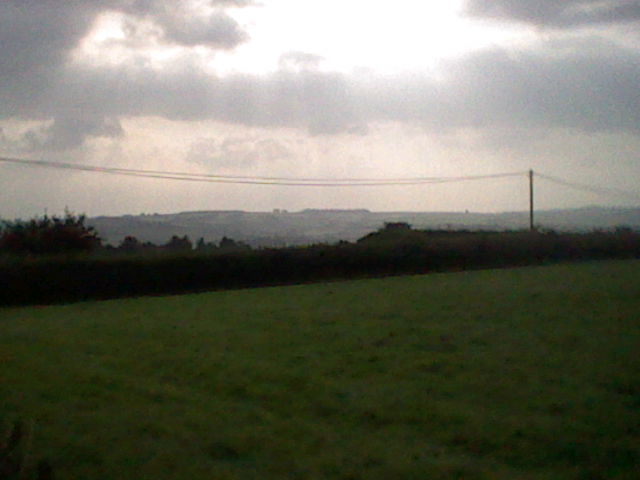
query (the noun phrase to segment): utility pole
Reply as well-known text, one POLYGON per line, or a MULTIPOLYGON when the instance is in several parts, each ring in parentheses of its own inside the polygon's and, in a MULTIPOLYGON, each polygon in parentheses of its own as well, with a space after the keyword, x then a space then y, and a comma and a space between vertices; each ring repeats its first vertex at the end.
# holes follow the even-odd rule
POLYGON ((532 169, 530 169, 528 174, 529 176, 529 217, 530 231, 535 231, 534 222, 534 196, 533 181, 533 177, 534 173, 532 169))

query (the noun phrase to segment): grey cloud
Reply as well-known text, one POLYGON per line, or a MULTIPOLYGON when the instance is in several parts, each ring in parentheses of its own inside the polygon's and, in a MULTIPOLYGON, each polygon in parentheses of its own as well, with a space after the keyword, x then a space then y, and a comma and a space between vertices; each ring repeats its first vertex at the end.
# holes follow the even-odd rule
POLYGON ((187 160, 195 163, 224 168, 246 168, 257 164, 290 158, 292 154, 291 150, 281 142, 273 139, 261 139, 242 137, 228 137, 223 139, 205 138, 193 143, 187 155, 187 160))
POLYGON ((280 56, 279 61, 279 65, 281 69, 285 69, 293 67, 303 69, 315 69, 324 61, 324 57, 310 53, 298 51, 291 51, 280 56))
POLYGON ((6 0, 0 3, 0 78, 3 82, 20 82, 26 75, 41 75, 49 69, 57 69, 64 62, 66 53, 74 47, 89 27, 96 10, 88 1, 86 5, 74 2, 61 3, 50 0, 37 1, 21 0, 6 0))
POLYGON ((185 14, 189 2, 183 0, 3 0, 0 4, 0 78, 2 83, 21 82, 28 77, 37 76, 47 81, 62 68, 68 54, 88 31, 98 14, 110 10, 120 11, 135 16, 148 19, 160 25, 171 42, 187 45, 205 44, 215 48, 231 49, 247 38, 237 23, 220 8, 249 6, 249 1, 210 0, 209 4, 217 9, 209 16, 198 16, 189 10, 190 15, 185 14))
POLYGON ((156 1, 118 2, 119 9, 135 18, 144 18, 153 22, 163 30, 165 41, 186 46, 204 45, 218 49, 232 49, 247 39, 247 35, 240 26, 222 7, 238 7, 247 6, 251 2, 236 2, 220 0, 208 2, 210 6, 215 8, 212 12, 204 13, 204 11, 193 9, 190 0, 154 0, 156 1))
POLYGON ((26 145, 26 150, 37 151, 62 151, 76 148, 82 145, 87 137, 100 137, 115 138, 124 136, 124 132, 117 118, 85 115, 79 116, 56 117, 51 124, 43 128, 32 129, 25 133, 22 143, 26 145))
POLYGON ((206 18, 186 18, 166 17, 161 23, 168 38, 182 45, 208 45, 223 49, 232 49, 247 39, 247 35, 240 27, 236 21, 224 12, 217 12, 206 18))
POLYGON ((188 56, 166 69, 157 69, 143 62, 134 62, 116 67, 84 68, 67 66, 59 69, 44 82, 31 75, 12 85, 0 83, 0 97, 5 103, 0 118, 58 119, 40 144, 71 148, 88 135, 105 134, 100 126, 78 128, 75 140, 65 132, 74 130, 73 120, 146 116, 159 116, 175 120, 213 120, 248 126, 305 128, 311 135, 366 134, 368 123, 390 121, 416 124, 434 131, 462 128, 522 127, 565 128, 586 131, 612 131, 640 133, 640 97, 637 93, 637 80, 640 76, 640 52, 601 41, 582 39, 549 43, 543 47, 517 52, 495 49, 469 55, 443 64, 441 78, 437 79, 424 75, 389 77, 361 77, 312 69, 283 69, 271 75, 239 75, 216 77, 202 70, 188 56))
POLYGON ((255 77, 229 78, 217 81, 209 115, 228 122, 267 126, 292 126, 306 128, 312 134, 366 133, 367 123, 379 121, 393 121, 415 123, 436 131, 459 128, 486 128, 516 125, 522 127, 567 128, 585 131, 627 131, 640 133, 640 98, 637 94, 637 80, 640 76, 640 52, 600 41, 577 41, 552 43, 543 48, 515 53, 499 48, 469 55, 443 64, 443 78, 436 80, 427 76, 372 77, 367 81, 356 80, 346 75, 318 72, 281 72, 269 77, 255 77))
POLYGON ((640 52, 613 46, 581 42, 576 45, 555 45, 545 50, 514 53, 497 49, 472 55, 450 62, 443 68, 446 78, 437 81, 427 76, 401 77, 374 77, 366 82, 356 81, 343 74, 308 71, 299 72, 281 71, 269 76, 243 75, 215 78, 196 68, 185 68, 162 72, 139 66, 69 72, 67 76, 36 103, 24 94, 20 107, 26 115, 59 116, 68 110, 100 112, 107 116, 157 115, 176 120, 210 119, 249 126, 306 128, 311 134, 330 134, 366 131, 367 122, 388 120, 417 123, 431 129, 510 125, 560 127, 581 129, 586 131, 611 130, 638 131, 640 127, 640 100, 637 94, 637 80, 640 76, 640 52))
POLYGON ((54 148, 73 147, 80 140, 101 130, 97 127, 90 127, 83 123, 87 118, 94 119, 102 115, 117 116, 135 109, 123 108, 122 102, 135 99, 132 103, 139 111, 150 110, 160 114, 175 115, 179 109, 187 119, 201 99, 196 97, 204 92, 197 89, 198 76, 191 73, 184 75, 171 75, 167 78, 145 65, 144 59, 124 72, 123 78, 131 80, 130 87, 124 86, 118 77, 123 70, 116 69, 87 72, 69 67, 68 56, 86 34, 99 14, 109 10, 122 12, 134 18, 145 18, 159 25, 170 42, 188 45, 203 44, 220 49, 232 48, 246 37, 235 21, 223 11, 228 7, 243 7, 252 4, 250 0, 209 0, 208 5, 214 9, 211 15, 183 17, 189 2, 184 0, 1 0, 0 8, 0 118, 56 119, 48 131, 31 132, 30 142, 34 147, 40 144, 54 148), (72 124, 76 118, 81 125, 73 135, 72 124), (174 108, 171 103, 182 103, 181 107, 174 108), (146 81, 152 82, 147 90, 146 81), (173 92, 179 95, 172 99, 173 92))
POLYGON ((582 42, 580 51, 574 45, 561 54, 561 45, 548 49, 516 53, 498 49, 477 53, 448 63, 445 68, 446 76, 445 80, 433 81, 426 78, 398 79, 387 88, 375 82, 368 87, 371 111, 368 116, 401 121, 410 120, 436 130, 455 128, 489 128, 497 126, 513 126, 578 129, 584 131, 632 131, 640 134, 640 98, 637 94, 637 79, 640 75, 640 52, 611 46, 605 50, 602 45, 582 42))
POLYGON ((640 1, 636 0, 568 0, 564 1, 546 0, 468 0, 466 6, 466 12, 472 16, 527 23, 542 27, 565 28, 586 25, 640 22, 640 1))
MULTIPOLYGON (((156 13, 164 8, 168 5, 177 5, 181 8, 186 4, 188 4, 188 0, 109 0, 118 8, 139 14, 156 13)), ((233 7, 246 7, 254 4, 254 0, 205 0, 203 3, 212 8, 233 7)), ((99 3, 104 3, 104 0, 89 0, 99 3)))
POLYGON ((257 126, 290 127, 307 128, 312 135, 341 133, 362 124, 359 111, 357 92, 347 77, 341 74, 310 71, 295 72, 281 71, 269 76, 235 76, 217 80, 213 86, 209 114, 216 119, 234 123, 257 126))

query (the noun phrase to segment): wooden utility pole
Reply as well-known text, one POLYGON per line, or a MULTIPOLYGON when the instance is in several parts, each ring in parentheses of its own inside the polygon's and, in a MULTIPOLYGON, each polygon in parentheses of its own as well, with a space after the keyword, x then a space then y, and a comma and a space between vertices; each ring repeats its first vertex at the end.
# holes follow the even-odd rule
POLYGON ((535 230, 534 223, 534 200, 533 179, 534 172, 531 168, 529 171, 529 218, 530 230, 533 231, 535 230))

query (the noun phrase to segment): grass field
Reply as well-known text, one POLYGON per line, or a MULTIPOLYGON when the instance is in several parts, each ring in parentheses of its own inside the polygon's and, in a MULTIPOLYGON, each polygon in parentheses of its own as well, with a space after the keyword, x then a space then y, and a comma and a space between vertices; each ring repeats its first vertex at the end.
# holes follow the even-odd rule
POLYGON ((638 479, 640 465, 640 261, 614 261, 555 266, 404 277, 166 297, 119 300, 58 306, 0 309, 0 418, 34 421, 33 454, 51 459, 58 479, 372 479, 638 479))

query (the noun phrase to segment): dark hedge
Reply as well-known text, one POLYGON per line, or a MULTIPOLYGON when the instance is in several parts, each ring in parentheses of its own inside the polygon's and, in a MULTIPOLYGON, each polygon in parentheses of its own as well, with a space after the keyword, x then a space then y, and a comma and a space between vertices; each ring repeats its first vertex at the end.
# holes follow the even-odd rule
POLYGON ((398 234, 372 234, 354 244, 320 245, 306 247, 260 250, 211 255, 192 253, 158 256, 102 256, 89 254, 70 257, 8 257, 0 261, 0 305, 42 304, 122 297, 262 286, 375 276, 537 264, 556 261, 640 257, 640 233, 622 229, 618 231, 564 234, 532 232, 423 232, 412 230, 398 234))

